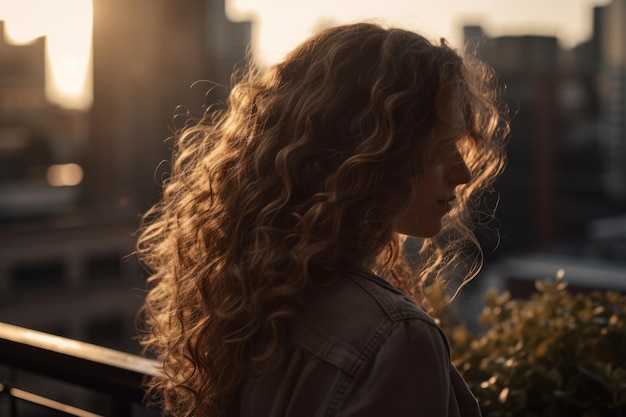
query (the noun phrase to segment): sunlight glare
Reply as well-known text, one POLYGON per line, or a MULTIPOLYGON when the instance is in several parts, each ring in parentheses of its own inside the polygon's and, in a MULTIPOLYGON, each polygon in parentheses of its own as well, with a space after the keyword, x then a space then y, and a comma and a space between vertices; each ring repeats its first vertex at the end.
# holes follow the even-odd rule
POLYGON ((46 176, 49 184, 56 187, 67 186, 74 186, 79 185, 82 181, 84 176, 82 167, 75 163, 71 163, 67 164, 62 164, 52 165, 48 168, 46 176))
MULTIPOLYGON (((51 98, 66 96, 66 100, 71 100, 78 105, 84 91, 89 90, 86 86, 90 67, 92 20, 92 4, 90 0, 64 0, 64 10, 59 10, 55 18, 57 24, 50 28, 48 34, 48 52, 51 64, 51 70, 55 88, 49 92, 51 98)), ((57 5, 60 0, 56 0, 57 5)))
POLYGON ((18 44, 26 44, 31 42, 38 37, 44 36, 47 25, 46 20, 46 13, 29 13, 29 7, 36 10, 45 5, 45 0, 35 1, 13 2, 9 5, 9 0, 4 0, 2 3, 2 14, 0 18, 5 21, 5 29, 7 38, 11 43, 18 44))

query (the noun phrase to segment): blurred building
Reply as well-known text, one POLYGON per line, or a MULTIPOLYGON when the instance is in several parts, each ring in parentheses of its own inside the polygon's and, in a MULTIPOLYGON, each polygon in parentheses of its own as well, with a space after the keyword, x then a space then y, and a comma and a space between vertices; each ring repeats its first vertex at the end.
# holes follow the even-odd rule
POLYGON ((612 197, 621 201, 626 201, 626 38, 626 0, 614 0, 605 6, 598 9, 600 14, 599 19, 601 26, 601 36, 599 68, 599 81, 600 103, 602 111, 600 123, 600 136, 606 150, 605 154, 606 162, 606 188, 612 197))
POLYGON ((129 232, 134 225, 127 222, 80 218, 79 217, 41 220, 7 228, 0 235, 0 321, 133 352, 137 351, 135 320, 143 295, 144 284, 136 264, 123 258, 133 250, 133 239, 129 232))
POLYGON ((5 123, 19 119, 24 119, 24 113, 30 113, 32 117, 36 117, 34 113, 43 111, 48 105, 44 92, 45 82, 44 59, 45 38, 41 37, 26 45, 15 45, 8 43, 5 37, 4 22, 0 20, 0 122, 5 123))
POLYGON ((55 174, 68 175, 67 167, 80 170, 88 129, 88 115, 79 111, 63 109, 48 102, 45 93, 45 37, 39 38, 28 44, 14 45, 5 40, 3 22, 0 21, 0 321, 6 322, 130 350, 136 350, 134 321, 140 296, 136 290, 141 284, 135 264, 122 262, 122 257, 132 251, 133 243, 128 220, 114 221, 93 217, 80 210, 83 189, 80 178, 70 185, 55 178, 55 174))
POLYGON ((558 102, 560 73, 559 62, 559 50, 556 37, 538 36, 506 36, 494 38, 487 37, 479 26, 470 26, 465 28, 466 43, 477 46, 477 56, 494 68, 498 75, 500 86, 511 115, 511 134, 508 146, 508 166, 498 182, 497 190, 501 197, 498 207, 498 218, 502 224, 503 249, 526 247, 551 241, 559 232, 559 222, 557 218, 557 151, 562 139, 562 117, 558 102))
MULTIPOLYGON (((249 22, 233 23, 225 17, 224 0, 94 0, 93 66, 94 70, 94 103, 90 113, 82 113, 82 123, 71 122, 74 114, 49 106, 45 100, 43 67, 45 38, 24 46, 7 45, 0 37, 0 159, 4 162, 14 159, 16 146, 25 158, 39 158, 35 165, 19 159, 9 168, 0 165, 0 175, 15 176, 27 166, 39 166, 38 180, 48 190, 77 192, 77 198, 62 210, 55 210, 51 200, 46 201, 21 194, 14 200, 38 208, 37 214, 0 221, 0 320, 10 323, 133 352, 137 351, 135 319, 143 300, 144 277, 135 261, 125 257, 132 252, 139 215, 157 199, 160 187, 154 173, 160 161, 169 159, 172 143, 165 141, 172 133, 177 106, 184 119, 190 114, 199 117, 211 101, 226 98, 233 67, 244 62, 252 28, 249 22), (62 165, 73 161, 83 166, 85 176, 81 186, 51 187, 45 178, 49 165, 62 165), (30 144, 34 129, 44 138, 30 144), (76 132, 84 132, 80 141, 76 132)), ((28 188, 21 181, 15 189, 22 192, 28 188)), ((0 193, 0 204, 6 194, 0 193)))
POLYGON ((9 43, 5 38, 4 22, 0 21, 0 224, 10 221, 16 221, 66 210, 78 202, 81 187, 67 187, 51 185, 48 179, 48 169, 52 166, 62 169, 64 164, 79 162, 87 131, 87 116, 83 113, 63 109, 49 103, 45 94, 45 38, 41 37, 28 44, 16 45, 9 43))
POLYGON ((500 246, 503 251, 541 248, 564 239, 586 239, 587 223, 598 218, 616 215, 624 210, 621 193, 626 194, 625 167, 626 154, 624 90, 625 47, 624 18, 624 0, 617 0, 605 7, 596 7, 593 11, 593 36, 571 50, 561 49, 555 36, 506 36, 493 38, 486 35, 480 26, 466 26, 464 30, 466 42, 475 47, 477 55, 495 69, 511 116, 511 134, 508 149, 508 166, 496 185, 500 197, 497 215, 501 237, 500 246))
POLYGON ((558 270, 564 270, 566 279, 579 289, 625 289, 620 279, 626 278, 626 224, 623 217, 626 212, 626 149, 626 0, 614 0, 605 6, 594 8, 591 15, 593 29, 591 38, 569 50, 562 49, 555 37, 535 36, 508 36, 492 38, 486 35, 480 26, 464 27, 466 42, 475 46, 477 55, 493 67, 498 75, 505 100, 511 112, 511 134, 508 149, 508 167, 495 185, 500 197, 495 227, 499 229, 499 260, 489 263, 481 275, 489 287, 498 284, 512 288, 514 281, 528 291, 535 279, 553 279, 558 270))
POLYGON ((157 200, 163 173, 170 170, 166 163, 159 172, 155 173, 160 161, 168 161, 173 143, 165 141, 186 121, 188 112, 195 117, 201 116, 205 105, 226 97, 232 71, 238 65, 243 65, 246 50, 251 40, 251 24, 247 22, 233 23, 226 18, 224 0, 187 0, 183 2, 168 0, 95 0, 94 5, 94 104, 92 110, 92 129, 87 179, 90 185, 88 197, 91 204, 107 207, 130 206, 141 212, 157 200))

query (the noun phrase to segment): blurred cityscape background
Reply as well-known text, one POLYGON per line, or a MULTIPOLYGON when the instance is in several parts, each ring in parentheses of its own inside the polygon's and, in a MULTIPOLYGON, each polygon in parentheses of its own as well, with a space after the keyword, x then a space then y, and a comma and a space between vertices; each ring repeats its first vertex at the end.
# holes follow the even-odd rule
MULTIPOLYGON (((234 20, 228 17, 226 0, 93 0, 92 60, 86 84, 93 83, 91 101, 84 109, 67 108, 49 99, 46 71, 46 36, 21 45, 9 38, 0 14, 0 321, 61 335, 133 353, 137 352, 135 317, 143 299, 144 275, 133 259, 126 256, 132 252, 140 214, 159 199, 160 179, 167 172, 172 143, 166 139, 190 116, 200 116, 207 105, 225 98, 233 67, 242 64, 253 37, 254 16, 234 20)), ((523 282, 554 276, 560 268, 573 285, 582 288, 610 288, 626 291, 626 0, 612 0, 586 10, 592 31, 588 39, 564 48, 558 34, 491 35, 475 19, 459 23, 464 41, 475 45, 476 53, 498 72, 512 116, 508 166, 487 203, 497 207, 497 221, 479 235, 485 250, 485 268, 475 282, 503 287, 518 285, 518 292, 526 291, 523 282)))

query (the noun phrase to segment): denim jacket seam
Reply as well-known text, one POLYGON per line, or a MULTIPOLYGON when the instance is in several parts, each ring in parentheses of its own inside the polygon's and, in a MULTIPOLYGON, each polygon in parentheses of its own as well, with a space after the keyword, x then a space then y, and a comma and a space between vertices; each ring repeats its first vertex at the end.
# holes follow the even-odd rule
POLYGON ((367 369, 367 365, 372 363, 380 347, 388 337, 394 326, 395 322, 392 320, 387 320, 379 326, 377 330, 366 345, 360 351, 358 355, 354 358, 352 367, 346 379, 337 389, 334 394, 332 399, 329 403, 324 414, 327 416, 331 416, 335 415, 346 395, 355 384, 361 376, 363 371, 367 369))
POLYGON ((428 317, 426 313, 422 312, 416 304, 405 295, 396 290, 393 290, 394 296, 403 297, 404 300, 411 305, 411 308, 400 308, 397 306, 397 302, 392 301, 386 291, 392 291, 393 287, 389 284, 390 288, 372 280, 370 277, 366 277, 363 273, 358 276, 363 276, 367 279, 361 280, 350 278, 351 280, 369 294, 381 307, 389 317, 391 321, 403 320, 413 318, 423 319, 426 321, 430 321, 425 317, 428 317))

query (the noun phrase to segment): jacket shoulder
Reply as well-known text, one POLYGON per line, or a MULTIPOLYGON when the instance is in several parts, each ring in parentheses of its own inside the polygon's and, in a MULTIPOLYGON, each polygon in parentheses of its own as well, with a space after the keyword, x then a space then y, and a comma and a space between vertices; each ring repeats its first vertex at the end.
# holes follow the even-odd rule
MULTIPOLYGON (((383 376, 406 375, 406 356, 416 355, 432 366, 450 360, 445 348, 447 340, 435 322, 407 297, 381 278, 370 274, 350 271, 333 276, 305 289, 302 295, 301 307, 288 325, 287 344, 284 356, 278 367, 269 373, 256 378, 248 378, 242 389, 241 416, 264 415, 274 417, 292 416, 329 416, 350 414, 350 410, 369 409, 367 401, 373 400, 373 391, 365 386, 372 382, 376 392, 387 393, 381 386, 398 387, 395 383, 387 384, 383 376), (394 366, 402 371, 388 372, 394 366)), ((390 403, 378 396, 382 410, 390 403)), ((408 392, 404 397, 413 398, 415 392, 408 392)), ((355 415, 373 415, 356 411, 355 415)), ((447 373, 437 369, 437 375, 447 373)), ((424 375, 421 369, 415 376, 424 375)), ((405 388, 410 390, 410 383, 405 388)))
POLYGON ((307 289, 301 310, 293 324, 290 337, 291 342, 308 351, 315 356, 340 368, 345 372, 354 377, 358 375, 362 366, 368 362, 399 322, 407 320, 416 320, 424 322, 431 331, 440 333, 447 346, 447 339, 433 319, 406 296, 381 278, 374 275, 361 272, 346 271, 321 284, 314 285, 307 289))

